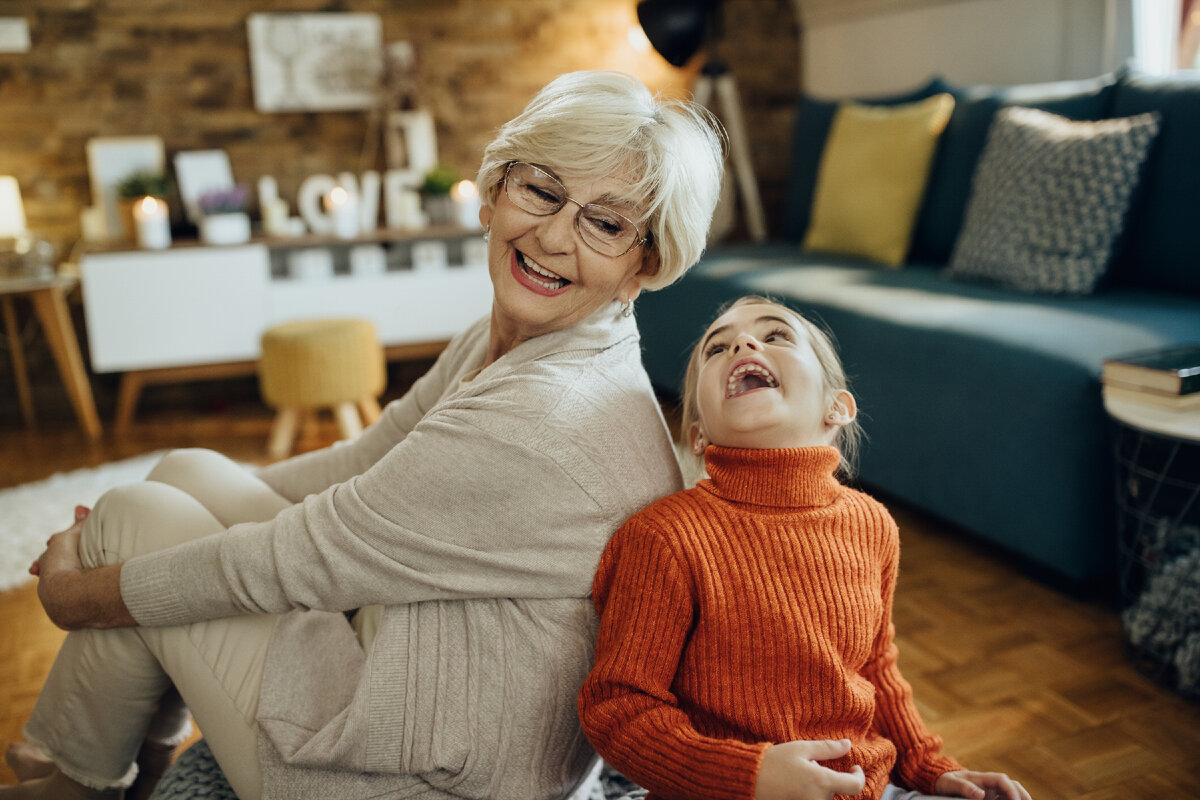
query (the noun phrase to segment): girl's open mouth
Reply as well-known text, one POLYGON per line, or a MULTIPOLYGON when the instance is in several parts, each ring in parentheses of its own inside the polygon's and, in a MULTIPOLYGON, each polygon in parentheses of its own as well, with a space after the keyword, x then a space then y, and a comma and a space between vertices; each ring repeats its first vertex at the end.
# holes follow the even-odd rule
POLYGON ((755 362, 744 362, 737 365, 731 372, 727 380, 726 393, 726 399, 758 389, 767 388, 777 388, 779 384, 774 375, 764 366, 755 362))

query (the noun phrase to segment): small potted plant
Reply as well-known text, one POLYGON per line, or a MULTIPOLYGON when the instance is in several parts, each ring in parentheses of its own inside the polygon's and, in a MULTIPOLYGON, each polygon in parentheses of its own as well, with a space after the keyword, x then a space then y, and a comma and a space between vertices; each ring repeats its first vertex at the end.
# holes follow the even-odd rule
POLYGON ((249 193, 245 186, 238 185, 205 191, 197 199, 197 205, 201 213, 199 227, 201 240, 206 243, 215 245, 243 243, 249 239, 251 231, 250 219, 246 211, 249 193))
POLYGON ((437 165, 426 174, 421 189, 425 210, 432 224, 443 224, 451 222, 454 217, 453 203, 450 194, 452 188, 459 179, 458 172, 452 168, 444 165, 437 165))
POLYGON ((169 175, 143 170, 131 173, 116 185, 119 215, 125 240, 130 241, 136 239, 136 227, 133 211, 134 206, 145 197, 149 196, 164 200, 170 195, 173 189, 169 175))

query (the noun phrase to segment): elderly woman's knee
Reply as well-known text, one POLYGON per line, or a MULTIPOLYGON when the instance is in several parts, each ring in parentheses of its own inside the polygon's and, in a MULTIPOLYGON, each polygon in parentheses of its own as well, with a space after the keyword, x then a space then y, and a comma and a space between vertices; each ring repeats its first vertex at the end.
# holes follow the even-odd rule
POLYGON ((80 556, 85 566, 91 567, 120 562, 141 554, 157 551, 181 542, 221 530, 220 526, 205 509, 186 493, 166 484, 147 481, 116 487, 105 492, 95 504, 83 526, 80 547, 80 556))
POLYGON ((147 477, 148 481, 163 483, 185 489, 191 484, 195 476, 224 467, 231 463, 226 457, 214 451, 201 448, 181 448, 169 452, 162 457, 147 477))

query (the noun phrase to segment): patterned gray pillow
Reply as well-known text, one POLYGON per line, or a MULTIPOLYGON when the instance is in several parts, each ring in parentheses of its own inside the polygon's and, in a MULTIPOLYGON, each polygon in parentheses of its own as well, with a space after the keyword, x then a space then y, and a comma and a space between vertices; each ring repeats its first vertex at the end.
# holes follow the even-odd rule
POLYGON ((1027 292, 1063 294, 1091 293, 1109 266, 1141 169, 1160 126, 1158 112, 1093 122, 1077 122, 1035 108, 1011 107, 997 112, 975 172, 963 226, 954 248, 947 274, 957 277, 983 278, 1027 292))

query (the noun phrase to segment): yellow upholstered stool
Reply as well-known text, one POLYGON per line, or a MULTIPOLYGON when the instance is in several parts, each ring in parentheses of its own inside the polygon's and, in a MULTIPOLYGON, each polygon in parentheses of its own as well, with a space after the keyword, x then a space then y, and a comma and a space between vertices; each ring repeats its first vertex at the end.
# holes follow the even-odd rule
POLYGON ((358 319, 316 319, 280 324, 269 329, 261 336, 262 353, 259 365, 260 388, 265 401, 277 411, 268 442, 268 454, 273 458, 285 458, 291 451, 301 417, 324 408, 332 409, 342 438, 352 439, 361 433, 363 419, 369 425, 379 418, 380 409, 376 398, 382 393, 386 382, 385 356, 374 327, 369 321, 358 319))

